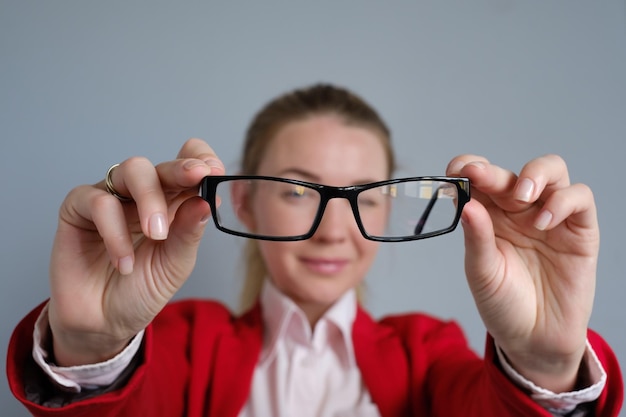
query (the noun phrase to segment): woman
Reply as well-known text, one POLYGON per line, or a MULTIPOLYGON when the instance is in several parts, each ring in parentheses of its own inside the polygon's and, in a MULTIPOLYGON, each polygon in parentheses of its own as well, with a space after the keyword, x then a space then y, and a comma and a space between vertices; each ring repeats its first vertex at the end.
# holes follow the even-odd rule
MULTIPOLYGON (((236 317, 220 304, 207 301, 168 302, 190 274, 211 209, 196 193, 203 178, 224 175, 223 165, 207 143, 193 138, 184 144, 176 159, 154 166, 142 158, 132 158, 112 167, 101 184, 74 188, 64 201, 52 254, 50 300, 32 312, 16 329, 9 351, 8 373, 13 392, 35 415, 264 416, 269 415, 362 416, 466 416, 595 415, 618 415, 623 391, 618 363, 605 341, 587 328, 593 302, 599 235, 592 192, 584 185, 570 184, 565 163, 554 155, 531 160, 517 175, 475 155, 461 155, 449 163, 446 175, 470 178, 473 198, 462 207, 461 191, 454 195, 465 233, 467 279, 489 335, 484 361, 469 350, 457 325, 414 313, 374 322, 357 303, 357 290, 376 254, 378 242, 363 238, 381 231, 391 215, 388 210, 368 218, 364 207, 376 207, 375 202, 350 204, 339 198, 329 199, 312 237, 298 241, 250 240, 247 278, 243 298, 248 312, 236 317)), ((369 105, 349 91, 324 84, 279 96, 259 112, 249 128, 243 155, 242 174, 304 181, 281 196, 293 207, 312 195, 308 183, 339 187, 389 180, 395 167, 388 128, 369 105)), ((264 204, 268 191, 233 188, 234 206, 248 233, 272 237, 292 223, 277 206, 264 204)), ((287 237, 301 232, 285 231, 287 237)))

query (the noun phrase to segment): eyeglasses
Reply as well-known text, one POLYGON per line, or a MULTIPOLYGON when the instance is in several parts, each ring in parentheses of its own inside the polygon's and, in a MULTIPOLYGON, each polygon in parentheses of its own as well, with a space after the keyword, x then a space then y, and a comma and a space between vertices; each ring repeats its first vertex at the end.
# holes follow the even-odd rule
POLYGON ((375 241, 388 242, 408 241, 428 238, 451 232, 456 228, 464 206, 470 199, 470 184, 468 178, 440 177, 417 177, 388 180, 366 184, 337 187, 284 178, 261 176, 206 176, 200 184, 200 196, 209 203, 216 227, 225 233, 255 239, 277 241, 296 241, 311 238, 320 224, 329 200, 336 198, 348 200, 358 227, 364 238, 375 241))

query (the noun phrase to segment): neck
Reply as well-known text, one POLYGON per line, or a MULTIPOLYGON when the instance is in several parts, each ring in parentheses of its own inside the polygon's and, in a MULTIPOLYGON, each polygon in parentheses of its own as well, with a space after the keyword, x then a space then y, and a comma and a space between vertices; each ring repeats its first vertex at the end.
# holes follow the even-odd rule
POLYGON ((310 303, 304 302, 297 300, 293 300, 296 304, 303 312, 307 318, 307 319, 312 330, 316 324, 330 308, 333 304, 328 304, 310 303))

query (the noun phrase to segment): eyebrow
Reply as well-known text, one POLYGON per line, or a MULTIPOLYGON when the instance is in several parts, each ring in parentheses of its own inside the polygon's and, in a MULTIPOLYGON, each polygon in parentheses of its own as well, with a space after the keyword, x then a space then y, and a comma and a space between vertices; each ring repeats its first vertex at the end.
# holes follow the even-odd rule
MULTIPOLYGON (((296 176, 300 178, 305 181, 321 184, 320 177, 306 170, 299 168, 290 167, 282 170, 277 173, 277 177, 284 177, 288 178, 291 176, 296 176)), ((380 181, 372 178, 365 178, 355 181, 350 184, 343 184, 346 186, 364 184, 380 181)))

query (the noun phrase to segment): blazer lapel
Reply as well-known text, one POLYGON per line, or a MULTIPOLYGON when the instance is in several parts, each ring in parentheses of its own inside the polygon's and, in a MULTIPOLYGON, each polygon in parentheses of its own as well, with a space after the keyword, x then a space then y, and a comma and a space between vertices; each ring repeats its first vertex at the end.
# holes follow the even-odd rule
POLYGON ((262 336, 263 328, 261 318, 260 308, 258 304, 235 322, 233 333, 224 335, 218 343, 214 365, 213 381, 209 403, 209 416, 230 417, 236 417, 240 412, 248 399, 250 387, 254 371, 259 358, 262 346, 262 336))
POLYGON ((400 339, 390 327, 382 326, 376 322, 359 306, 352 332, 356 360, 365 383, 373 400, 378 407, 382 417, 394 417, 407 416, 409 412, 409 378, 408 371, 409 367, 406 353, 400 339))
MULTIPOLYGON (((403 417, 409 415, 409 381, 407 356, 400 339, 391 327, 383 326, 376 322, 359 306, 352 331, 356 360, 367 388, 383 417, 403 417)), ((254 308, 236 321, 233 333, 224 335, 219 341, 214 366, 215 366, 209 404, 208 416, 235 417, 240 413, 248 398, 253 375, 262 347, 263 328, 259 303, 254 308)))

